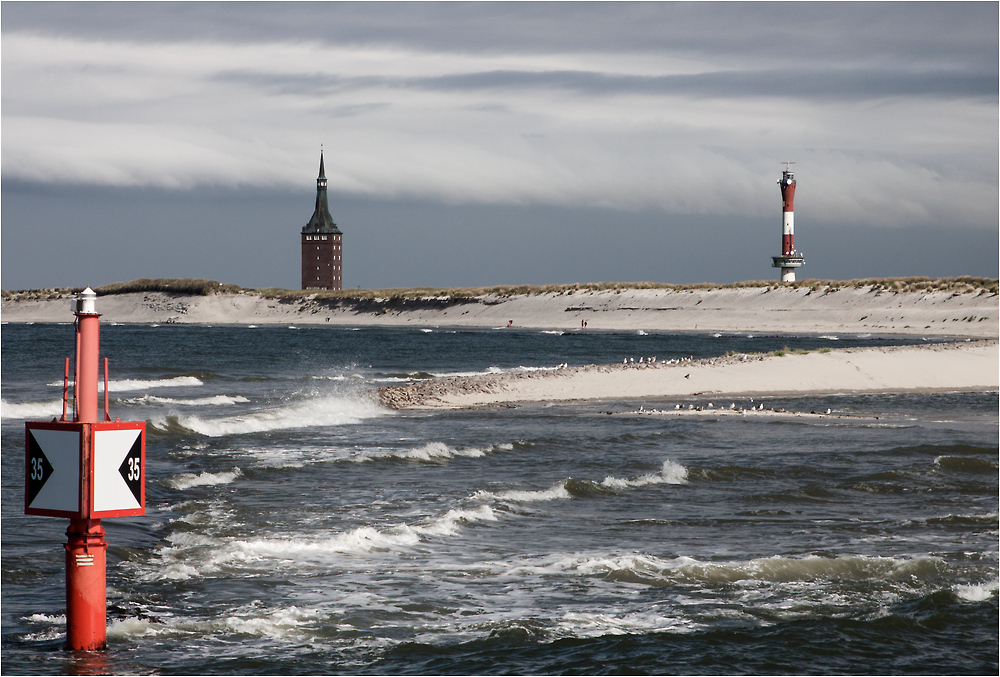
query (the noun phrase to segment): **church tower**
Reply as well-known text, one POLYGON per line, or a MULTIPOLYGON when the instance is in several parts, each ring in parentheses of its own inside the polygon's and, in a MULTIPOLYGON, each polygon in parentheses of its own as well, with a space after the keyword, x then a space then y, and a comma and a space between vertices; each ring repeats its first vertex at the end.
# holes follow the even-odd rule
POLYGON ((308 224, 303 227, 301 232, 302 260, 301 269, 302 289, 323 289, 338 290, 342 289, 342 234, 333 221, 329 211, 323 153, 321 152, 316 200, 314 212, 308 224))

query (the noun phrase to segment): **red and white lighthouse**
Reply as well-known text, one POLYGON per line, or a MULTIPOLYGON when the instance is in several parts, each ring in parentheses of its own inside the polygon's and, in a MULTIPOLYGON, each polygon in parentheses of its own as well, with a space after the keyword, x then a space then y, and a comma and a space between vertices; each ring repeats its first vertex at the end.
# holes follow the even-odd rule
POLYGON ((782 255, 772 257, 773 261, 772 266, 780 269, 780 281, 785 282, 795 282, 795 269, 804 265, 804 257, 794 249, 794 209, 793 204, 796 182, 790 161, 783 170, 782 177, 778 182, 781 191, 783 206, 782 237, 782 255))

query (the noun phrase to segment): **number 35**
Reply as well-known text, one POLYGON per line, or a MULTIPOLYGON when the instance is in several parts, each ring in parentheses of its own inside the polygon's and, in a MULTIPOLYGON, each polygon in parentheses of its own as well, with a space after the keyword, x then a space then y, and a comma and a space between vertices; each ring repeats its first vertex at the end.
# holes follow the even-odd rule
POLYGON ((135 481, 140 479, 141 475, 141 459, 137 457, 130 457, 128 460, 128 466, 127 481, 135 481))

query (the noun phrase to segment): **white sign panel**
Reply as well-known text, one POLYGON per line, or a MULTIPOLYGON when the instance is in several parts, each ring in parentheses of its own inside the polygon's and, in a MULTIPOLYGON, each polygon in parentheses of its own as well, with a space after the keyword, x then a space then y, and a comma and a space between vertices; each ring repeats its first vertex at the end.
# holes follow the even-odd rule
POLYGON ((95 430, 93 448, 94 469, 93 482, 93 509, 96 512, 141 509, 141 484, 143 478, 141 436, 142 431, 138 429, 123 429, 121 430, 95 430))

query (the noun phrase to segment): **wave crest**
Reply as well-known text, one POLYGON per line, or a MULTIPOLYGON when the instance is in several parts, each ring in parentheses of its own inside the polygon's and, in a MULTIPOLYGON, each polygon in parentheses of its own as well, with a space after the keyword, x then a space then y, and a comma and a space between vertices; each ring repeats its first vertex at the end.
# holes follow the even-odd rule
POLYGON ((602 481, 602 486, 617 489, 622 489, 663 483, 672 484, 683 484, 687 483, 688 472, 687 468, 669 459, 664 462, 660 472, 642 475, 633 479, 621 479, 609 476, 602 481))
MULTIPOLYGON (((370 400, 331 395, 296 401, 287 405, 258 411, 239 416, 211 419, 198 416, 182 416, 175 419, 178 425, 190 431, 210 437, 216 437, 233 434, 248 434, 275 430, 322 426, 335 426, 353 424, 366 419, 387 415, 387 411, 370 400)), ((168 429, 171 423, 169 419, 154 421, 153 425, 161 429, 168 429)))
POLYGON ((183 490, 199 486, 208 486, 231 483, 243 474, 239 467, 234 467, 232 471, 226 471, 218 473, 203 472, 199 474, 189 473, 184 473, 165 480, 166 484, 178 490, 183 490))
POLYGON ((368 462, 386 459, 423 461, 428 462, 435 462, 457 457, 479 458, 499 448, 512 447, 511 445, 496 445, 483 449, 477 448, 455 449, 442 442, 430 442, 418 448, 405 450, 364 452, 348 459, 355 462, 368 462))
POLYGON ((25 420, 46 419, 60 416, 62 412, 62 399, 38 402, 10 403, 4 400, 0 400, 0 419, 21 419, 25 420))
POLYGON ((248 398, 241 396, 218 395, 199 398, 184 399, 168 398, 150 395, 118 400, 119 403, 136 406, 149 405, 192 406, 221 406, 250 402, 248 398))

